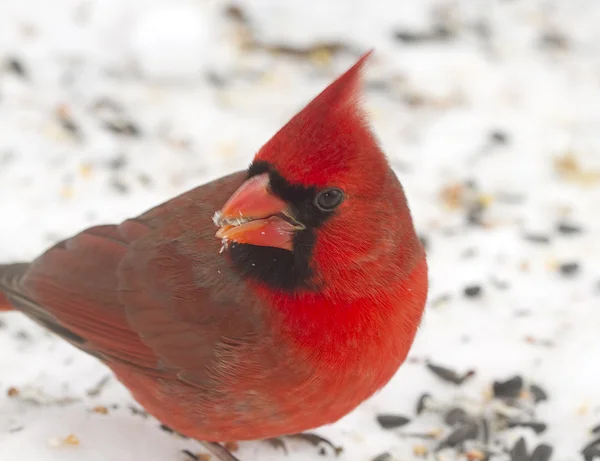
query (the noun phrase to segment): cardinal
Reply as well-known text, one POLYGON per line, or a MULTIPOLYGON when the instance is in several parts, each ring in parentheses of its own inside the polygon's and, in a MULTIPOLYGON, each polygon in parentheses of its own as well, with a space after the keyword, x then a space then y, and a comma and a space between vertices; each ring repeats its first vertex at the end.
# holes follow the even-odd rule
MULTIPOLYGON (((405 360, 422 318, 428 287, 426 256, 415 231, 403 189, 374 136, 360 102, 362 73, 370 51, 301 110, 259 150, 248 168, 202 185, 125 222, 91 227, 51 247, 32 262, 0 265, 0 310, 15 309, 108 366, 142 406, 165 425, 216 450, 217 442, 263 439, 299 433, 340 419, 385 385, 405 360)), ((221 459, 236 459, 220 453, 221 459)))

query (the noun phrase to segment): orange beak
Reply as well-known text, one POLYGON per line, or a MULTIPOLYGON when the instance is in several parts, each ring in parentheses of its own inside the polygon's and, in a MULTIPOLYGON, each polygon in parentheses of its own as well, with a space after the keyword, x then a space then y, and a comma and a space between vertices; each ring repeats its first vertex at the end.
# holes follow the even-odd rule
POLYGON ((223 239, 225 245, 229 241, 260 246, 274 247, 291 251, 293 247, 293 237, 296 231, 300 230, 305 227, 293 219, 288 210, 288 204, 270 192, 268 174, 264 173, 253 177, 241 185, 238 189, 225 204, 221 210, 215 214, 214 223, 221 228, 216 232, 216 237, 223 239))

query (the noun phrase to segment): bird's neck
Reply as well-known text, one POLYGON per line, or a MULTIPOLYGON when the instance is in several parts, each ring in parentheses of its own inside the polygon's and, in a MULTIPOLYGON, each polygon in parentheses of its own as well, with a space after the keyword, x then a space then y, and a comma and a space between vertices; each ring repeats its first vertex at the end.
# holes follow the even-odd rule
POLYGON ((383 290, 371 291, 367 296, 346 298, 341 296, 331 297, 325 294, 312 292, 289 294, 283 293, 263 292, 262 295, 268 297, 269 304, 275 309, 282 324, 282 334, 301 350, 306 351, 308 358, 321 364, 344 367, 356 367, 358 362, 372 367, 383 360, 397 367, 403 361, 414 338, 415 332, 421 320, 427 293, 427 268, 424 256, 414 266, 408 275, 397 283, 383 290))

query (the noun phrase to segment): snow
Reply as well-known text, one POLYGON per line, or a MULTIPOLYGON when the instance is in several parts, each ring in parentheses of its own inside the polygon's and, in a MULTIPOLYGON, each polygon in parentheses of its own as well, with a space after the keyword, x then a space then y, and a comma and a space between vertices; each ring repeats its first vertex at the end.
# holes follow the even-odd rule
MULTIPOLYGON (((491 408, 485 397, 492 381, 518 375, 545 388, 551 398, 537 406, 537 418, 549 426, 540 436, 522 428, 504 432, 502 439, 509 448, 524 434, 531 448, 542 441, 554 446, 553 461, 580 460, 580 450, 591 438, 588 430, 600 421, 600 378, 596 361, 600 354, 600 218, 600 4, 592 0, 378 1, 322 1, 314 11, 306 1, 236 1, 250 23, 246 29, 225 12, 227 3, 215 1, 119 0, 25 0, 0 3, 0 62, 18 58, 26 73, 22 77, 8 64, 0 70, 0 216, 0 262, 32 259, 54 242, 93 224, 117 221, 136 214, 193 186, 246 166, 255 151, 292 115, 365 51, 375 47, 364 98, 375 130, 405 188, 419 233, 427 238, 431 283, 427 313, 407 362, 383 390, 341 421, 316 431, 344 448, 340 461, 367 461, 386 451, 399 460, 417 459, 412 449, 422 443, 432 450, 438 443, 398 435, 444 427, 437 415, 414 416, 415 401, 427 390, 442 404, 468 399, 480 412, 491 408), (424 367, 427 361, 476 374, 459 387, 443 382, 424 367), (415 419, 410 425, 394 431, 382 430, 374 419, 378 413, 398 413, 415 419), (433 24, 444 24, 451 36, 408 41, 394 39, 394 33, 430 33, 433 24), (479 200, 486 204, 479 225, 465 225, 466 210, 479 200), (558 233, 558 223, 580 225, 582 233, 558 233), (467 285, 481 285, 481 296, 469 298, 462 293, 467 285), (578 263, 579 270, 567 276, 558 269, 566 263, 578 263), (305 50, 297 54, 278 54, 268 50, 287 47, 305 50), (346 45, 338 55, 328 52, 328 41, 346 45), (548 236, 549 243, 533 242, 524 235, 548 236), (259 46, 243 47, 250 32, 259 46), (77 129, 64 128, 70 119, 77 129)), ((110 373, 102 365, 14 313, 0 315, 0 460, 186 460, 181 450, 202 451, 198 444, 159 430, 157 421, 134 414, 129 407, 136 402, 112 377, 96 397, 86 392, 110 373), (58 443, 71 434, 80 440, 76 445, 58 443), (97 406, 108 407, 108 415, 92 411, 97 406), (7 396, 9 388, 19 389, 19 396, 7 396)), ((260 442, 242 443, 236 454, 242 461, 283 459, 282 451, 260 442)), ((315 447, 289 441, 289 460, 322 459, 315 447)), ((443 452, 444 459, 454 459, 453 452, 443 452)))

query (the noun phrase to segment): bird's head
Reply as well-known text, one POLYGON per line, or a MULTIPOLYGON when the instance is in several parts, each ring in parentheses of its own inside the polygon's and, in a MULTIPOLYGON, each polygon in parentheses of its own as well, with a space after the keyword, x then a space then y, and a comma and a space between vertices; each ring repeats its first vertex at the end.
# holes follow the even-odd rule
POLYGON ((331 84, 283 127, 259 150, 248 170, 248 178, 215 215, 215 223, 220 227, 216 235, 221 239, 235 266, 241 273, 271 288, 289 291, 302 290, 337 291, 380 290, 399 277, 406 276, 423 257, 423 250, 416 235, 403 191, 370 129, 360 103, 361 73, 369 52, 331 84))

